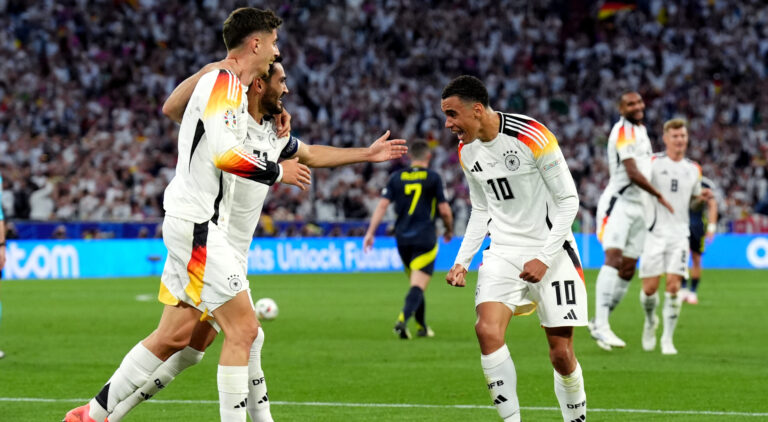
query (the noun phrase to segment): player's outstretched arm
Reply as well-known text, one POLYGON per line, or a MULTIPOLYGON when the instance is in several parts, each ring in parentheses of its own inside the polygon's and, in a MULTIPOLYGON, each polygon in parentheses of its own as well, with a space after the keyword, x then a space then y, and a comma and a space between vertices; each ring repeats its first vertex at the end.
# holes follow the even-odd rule
POLYGON ((672 206, 663 196, 645 177, 639 170, 635 161, 633 158, 629 158, 622 161, 625 167, 628 176, 633 183, 650 194, 658 199, 659 203, 669 210, 674 215, 674 210, 672 206))
POLYGON ((388 140, 390 131, 388 131, 367 148, 342 148, 319 145, 311 145, 301 144, 297 153, 300 162, 314 168, 329 167, 334 167, 356 163, 365 162, 381 162, 400 158, 406 153, 408 149, 405 145, 406 141, 402 139, 398 139, 388 140))
POLYGON ((438 210, 445 227, 445 232, 443 236, 445 242, 448 243, 452 239, 453 233, 453 216, 452 211, 448 202, 441 202, 438 206, 438 210))
POLYGON ((376 230, 381 223, 388 207, 390 203, 390 200, 386 198, 382 198, 379 202, 376 209, 375 209, 365 235, 363 243, 364 245, 364 251, 367 252, 371 250, 374 244, 374 235, 376 230))
POLYGON ((455 264, 451 269, 446 276, 446 280, 448 284, 457 287, 465 287, 466 283, 465 277, 467 273, 467 269, 463 265, 459 264, 455 264))
POLYGON ((708 222, 706 234, 707 241, 711 242, 714 238, 715 233, 716 233, 718 217, 718 204, 713 193, 712 195, 707 201, 707 208, 708 222))
POLYGON ((228 64, 223 61, 217 62, 209 63, 196 73, 186 79, 173 90, 163 105, 162 110, 163 114, 175 122, 180 123, 187 105, 198 82, 203 75, 216 69, 224 69, 231 70, 228 64))

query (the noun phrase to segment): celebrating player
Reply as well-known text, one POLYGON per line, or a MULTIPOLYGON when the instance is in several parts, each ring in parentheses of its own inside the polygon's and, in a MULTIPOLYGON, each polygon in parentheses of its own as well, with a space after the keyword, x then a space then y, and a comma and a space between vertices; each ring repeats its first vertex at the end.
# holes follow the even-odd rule
MULTIPOLYGON (((295 158, 314 167, 332 167, 364 161, 378 162, 399 158, 407 151, 404 140, 386 140, 387 133, 367 148, 341 148, 307 145, 294 137, 279 137, 274 116, 284 114, 282 98, 289 93, 284 69, 279 58, 270 67, 268 75, 256 79, 248 91, 248 133, 244 142, 245 149, 265 159, 295 158)), ((202 359, 204 351, 213 341, 217 334, 217 325, 199 321, 188 346, 172 356, 155 371, 146 383, 127 399, 119 403, 109 417, 109 422, 118 422, 133 408, 165 387, 183 370, 197 363, 202 359)), ((229 210, 227 237, 244 272, 247 272, 247 258, 253 236, 269 187, 243 178, 237 178, 230 203, 222 203, 221 207, 229 210)), ((249 415, 254 422, 272 422, 264 373, 261 366, 260 357, 265 338, 263 329, 259 325, 258 335, 251 347, 248 365, 248 399, 246 404, 249 415)), ((168 99, 162 109, 174 121, 180 121, 191 95, 183 85, 195 84, 207 71, 207 67, 180 85, 168 99)), ((174 300, 161 291, 161 301, 174 300)))
POLYGON ((580 262, 571 230, 579 205, 575 184, 554 135, 542 124, 527 116, 494 112, 489 105, 488 92, 481 81, 471 76, 460 76, 448 84, 442 92, 442 109, 447 118, 445 126, 459 137, 459 158, 470 189, 472 209, 465 236, 453 266, 446 278, 449 284, 463 288, 469 264, 489 231, 492 245, 483 253, 483 263, 479 270, 475 301, 478 318, 475 327, 482 354, 481 362, 491 396, 500 416, 506 421, 520 421, 520 408, 516 392, 517 379, 514 364, 504 339, 512 315, 528 315, 538 308, 538 315, 548 341, 550 359, 553 366, 555 391, 565 421, 586 420, 586 397, 581 369, 573 351, 573 327, 587 325, 587 298, 580 262))
POLYGON ((394 328, 395 333, 402 339, 410 339, 411 335, 407 328, 407 320, 414 314, 417 324, 417 335, 421 337, 432 337, 435 333, 427 326, 425 318, 425 301, 424 294, 431 278, 438 249, 437 237, 435 227, 435 211, 436 207, 445 226, 444 239, 446 243, 451 240, 453 229, 453 215, 444 195, 442 181, 438 173, 428 169, 431 155, 428 144, 423 141, 416 141, 411 145, 409 155, 411 159, 411 167, 398 171, 391 175, 372 218, 364 238, 364 250, 369 250, 373 247, 375 230, 379 225, 390 203, 394 201, 397 218, 395 225, 396 240, 399 253, 410 281, 410 288, 405 298, 405 303, 394 328))
POLYGON ((665 123, 663 129, 663 140, 666 147, 665 153, 654 155, 652 162, 651 183, 669 200, 674 210, 674 214, 659 204, 655 206, 649 232, 646 236, 640 263, 640 275, 643 285, 640 295, 640 300, 645 312, 645 322, 642 337, 642 348, 648 352, 656 347, 656 329, 658 325, 656 310, 659 301, 657 291, 661 275, 666 272, 666 289, 663 310, 663 333, 661 339, 661 354, 678 354, 673 342, 673 336, 680 312, 681 298, 678 293, 682 279, 688 276, 689 245, 689 209, 693 198, 701 195, 700 199, 705 201, 712 197, 708 189, 702 190, 700 166, 684 157, 689 140, 684 120, 672 119, 665 123))
POLYGON ((659 203, 671 211, 671 207, 660 193, 649 181, 652 149, 643 120, 645 106, 641 96, 635 92, 628 92, 621 96, 619 104, 620 119, 613 127, 608 139, 607 154, 609 162, 610 180, 598 202, 597 215, 597 237, 601 241, 605 255, 605 261, 599 272, 595 287, 595 315, 589 326, 590 332, 600 348, 610 351, 614 347, 624 348, 627 344, 614 334, 609 325, 609 314, 624 297, 634 274, 637 260, 642 251, 645 232, 648 228, 643 211, 647 192, 657 198, 659 203))
POLYGON ((217 374, 221 421, 245 421, 248 390, 248 363, 250 350, 258 332, 258 324, 253 311, 246 276, 226 236, 227 212, 220 205, 229 201, 229 188, 238 176, 270 185, 280 180, 301 186, 309 181, 308 169, 267 161, 245 150, 242 145, 247 131, 247 102, 243 87, 250 85, 255 78, 268 73, 269 65, 278 57, 277 30, 282 21, 272 12, 253 8, 240 8, 231 13, 223 25, 223 36, 228 53, 226 60, 233 70, 214 70, 204 75, 196 85, 179 131, 179 154, 175 176, 165 191, 163 236, 168 255, 162 277, 161 292, 166 304, 157 329, 132 349, 98 395, 87 404, 66 413, 65 422, 104 421, 116 405, 142 386, 162 363, 189 343, 194 329, 201 318, 213 316, 226 334, 217 374))

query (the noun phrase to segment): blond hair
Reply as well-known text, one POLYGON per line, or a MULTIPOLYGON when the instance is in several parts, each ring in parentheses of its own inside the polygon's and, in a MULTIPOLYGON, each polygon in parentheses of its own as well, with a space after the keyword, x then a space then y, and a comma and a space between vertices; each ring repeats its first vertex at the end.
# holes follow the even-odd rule
POLYGON ((687 125, 685 120, 681 118, 674 118, 664 123, 663 130, 664 134, 670 130, 675 129, 686 128, 687 125))

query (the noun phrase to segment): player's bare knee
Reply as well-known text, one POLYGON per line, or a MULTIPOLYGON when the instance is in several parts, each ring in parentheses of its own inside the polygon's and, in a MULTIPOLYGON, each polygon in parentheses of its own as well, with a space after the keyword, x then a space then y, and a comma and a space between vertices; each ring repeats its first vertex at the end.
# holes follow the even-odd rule
POLYGON ((575 369, 576 363, 575 357, 572 349, 565 344, 561 344, 550 348, 550 359, 554 369, 559 373, 563 375, 570 374, 575 369))
POLYGON ((479 320, 475 325, 476 334, 481 347, 484 353, 487 354, 492 352, 503 346, 504 342, 504 334, 502 329, 496 324, 490 323, 486 321, 479 320), (487 351, 492 348, 494 350, 487 351))
POLYGON ((258 335, 258 324, 255 320, 253 321, 244 322, 233 327, 225 334, 228 341, 231 343, 235 344, 239 347, 243 347, 249 349, 258 335))
POLYGON ((609 249, 605 251, 605 265, 613 268, 620 269, 622 262, 622 251, 619 249, 609 249))
POLYGON ((635 266, 633 265, 631 266, 625 265, 620 268, 619 273, 619 277, 624 280, 630 280, 634 277, 635 271, 635 266))

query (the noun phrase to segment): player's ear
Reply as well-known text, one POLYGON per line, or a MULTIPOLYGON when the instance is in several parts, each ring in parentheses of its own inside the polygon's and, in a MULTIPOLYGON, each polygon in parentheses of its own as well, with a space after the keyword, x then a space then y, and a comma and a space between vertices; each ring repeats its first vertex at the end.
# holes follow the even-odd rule
POLYGON ((473 112, 473 116, 476 118, 480 118, 482 115, 484 111, 484 107, 481 103, 475 102, 472 107, 473 112))

